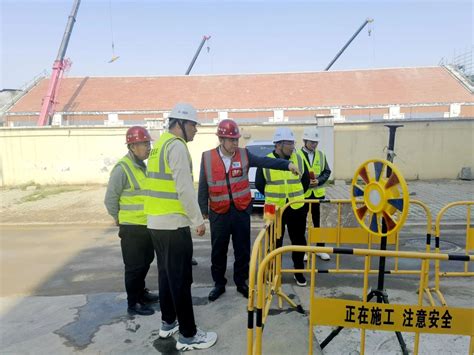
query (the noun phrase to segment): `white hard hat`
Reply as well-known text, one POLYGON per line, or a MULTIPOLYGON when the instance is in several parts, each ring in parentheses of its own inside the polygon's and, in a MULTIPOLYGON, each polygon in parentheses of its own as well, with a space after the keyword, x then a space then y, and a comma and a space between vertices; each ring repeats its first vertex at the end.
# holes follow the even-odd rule
POLYGON ((199 124, 197 113, 196 109, 191 105, 187 103, 179 103, 174 106, 174 107, 168 117, 170 119, 179 119, 186 120, 198 123, 199 124))
POLYGON ((317 142, 321 141, 320 140, 319 131, 317 127, 308 127, 304 129, 303 134, 303 140, 307 140, 317 142))
POLYGON ((273 143, 276 143, 280 141, 293 141, 294 143, 295 139, 293 133, 290 128, 286 127, 278 127, 276 130, 276 131, 273 138, 273 143))

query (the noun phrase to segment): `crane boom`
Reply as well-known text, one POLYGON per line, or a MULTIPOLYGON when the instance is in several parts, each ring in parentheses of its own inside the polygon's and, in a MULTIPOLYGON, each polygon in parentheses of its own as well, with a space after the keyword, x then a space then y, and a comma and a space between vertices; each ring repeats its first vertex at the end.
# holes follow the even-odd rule
POLYGON ((77 14, 81 0, 75 0, 73 6, 71 13, 68 18, 67 24, 57 56, 52 68, 52 72, 46 96, 44 97, 39 117, 37 123, 38 126, 43 126, 49 124, 52 116, 54 113, 54 107, 59 87, 59 84, 65 69, 69 65, 69 61, 64 59, 77 14))
POLYGON ((189 74, 193 67, 196 60, 200 53, 205 42, 211 38, 211 36, 208 36, 204 35, 200 44, 189 66, 185 74, 185 75, 189 75, 189 74))
POLYGON ((367 18, 363 24, 360 27, 353 35, 349 40, 337 54, 334 58, 325 69, 325 71, 328 71, 331 67, 350 44, 355 38, 362 30, 367 24, 373 22, 373 19, 369 18, 367 18))

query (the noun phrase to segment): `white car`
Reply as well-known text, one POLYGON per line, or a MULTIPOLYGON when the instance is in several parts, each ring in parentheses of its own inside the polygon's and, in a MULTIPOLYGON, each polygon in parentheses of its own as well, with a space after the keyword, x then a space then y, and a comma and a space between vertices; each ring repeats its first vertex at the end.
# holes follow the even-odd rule
MULTIPOLYGON (((274 145, 272 141, 260 140, 255 140, 247 143, 246 147, 250 153, 259 156, 266 156, 274 150, 274 145)), ((249 178, 250 186, 251 190, 252 202, 253 207, 263 207, 265 198, 255 187, 255 177, 257 168, 251 167, 249 170, 249 178)))

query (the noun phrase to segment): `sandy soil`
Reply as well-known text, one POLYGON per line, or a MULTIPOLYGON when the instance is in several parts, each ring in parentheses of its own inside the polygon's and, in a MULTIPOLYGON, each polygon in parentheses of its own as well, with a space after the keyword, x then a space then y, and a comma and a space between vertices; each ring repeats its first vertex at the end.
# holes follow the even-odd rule
POLYGON ((106 187, 99 185, 89 185, 87 186, 64 186, 58 187, 52 186, 48 186, 7 189, 0 190, 0 223, 18 224, 41 223, 79 223, 83 224, 94 223, 112 223, 111 217, 107 213, 103 203, 106 187), (34 201, 26 201, 35 197, 38 193, 45 196, 34 201))

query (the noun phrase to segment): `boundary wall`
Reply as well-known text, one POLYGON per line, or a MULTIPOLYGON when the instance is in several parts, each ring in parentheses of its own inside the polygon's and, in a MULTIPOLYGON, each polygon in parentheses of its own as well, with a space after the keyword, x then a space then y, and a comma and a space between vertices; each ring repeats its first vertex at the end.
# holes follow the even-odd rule
MULTIPOLYGON (((388 142, 388 130, 383 124, 391 123, 404 124, 403 128, 397 130, 395 150, 397 157, 397 165, 407 179, 455 179, 463 166, 474 168, 474 119, 457 120, 409 121, 392 121, 368 123, 340 123, 321 127, 323 138, 320 148, 326 152, 332 171, 331 179, 345 180, 351 179, 354 171, 361 162, 369 158, 386 156, 385 148, 388 142)), ((111 170, 118 159, 126 153, 124 138, 127 127, 32 127, 30 128, 0 128, 0 186, 15 186, 28 183, 49 184, 69 184, 106 183, 111 170)), ((195 180, 198 181, 201 155, 203 151, 213 148, 218 144, 215 125, 205 125, 200 127, 194 141, 189 144, 192 157, 195 180)), ((283 124, 241 125, 242 135, 240 146, 244 146, 251 140, 271 140, 276 127, 283 124)), ((296 147, 300 148, 302 144, 302 131, 309 123, 288 124, 295 134, 297 141, 296 147)), ((155 139, 159 137, 161 131, 153 128, 150 132, 155 139)))

